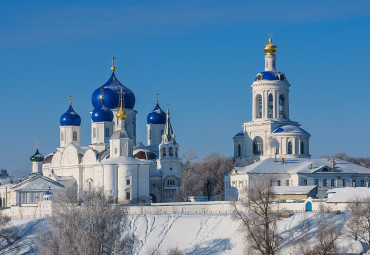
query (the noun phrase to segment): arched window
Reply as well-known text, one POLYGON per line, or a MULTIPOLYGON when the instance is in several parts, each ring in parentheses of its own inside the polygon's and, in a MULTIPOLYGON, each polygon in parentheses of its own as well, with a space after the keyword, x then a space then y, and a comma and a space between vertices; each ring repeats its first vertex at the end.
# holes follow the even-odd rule
POLYGON ((279 100, 279 118, 286 118, 285 113, 285 97, 284 95, 280 95, 279 100))
POLYGON ((273 95, 271 94, 269 94, 268 99, 268 118, 273 118, 273 95))
POLYGON ((255 137, 254 141, 253 142, 253 154, 256 155, 263 155, 263 141, 261 137, 255 137))
POLYGON ((323 186, 326 187, 327 185, 327 179, 324 179, 323 182, 323 186))
POLYGON ((287 154, 292 154, 292 143, 290 140, 287 145, 287 154))
POLYGON ((75 130, 73 133, 73 141, 77 141, 77 133, 75 130))
POLYGON ((166 156, 166 148, 163 148, 162 151, 162 155, 165 156, 166 156))
POLYGON ((241 157, 241 146, 242 145, 238 144, 238 157, 241 157))
POLYGON ((96 128, 93 128, 93 138, 96 138, 96 128))
POLYGON ((302 143, 299 145, 301 145, 300 150, 300 154, 304 154, 304 142, 300 142, 302 143))
POLYGON ((105 129, 105 137, 109 137, 109 132, 110 134, 109 129, 107 126, 105 129))
POLYGON ((171 146, 169 149, 169 156, 173 156, 173 148, 171 146))
POLYGON ((257 114, 257 118, 261 118, 262 116, 262 97, 261 95, 257 95, 256 100, 257 98, 257 108, 258 106, 257 114))
POLYGON ((61 139, 61 141, 64 141, 64 137, 63 132, 60 133, 61 139))

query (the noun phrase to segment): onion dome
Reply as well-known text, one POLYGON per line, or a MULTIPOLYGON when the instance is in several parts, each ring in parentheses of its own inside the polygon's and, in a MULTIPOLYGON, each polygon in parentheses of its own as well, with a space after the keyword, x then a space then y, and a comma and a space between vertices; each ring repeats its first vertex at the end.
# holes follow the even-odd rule
POLYGON ((135 105, 135 96, 133 92, 128 88, 121 84, 116 77, 114 71, 111 76, 107 82, 103 85, 95 90, 92 95, 92 104, 94 108, 98 108, 100 104, 101 91, 102 87, 104 90, 104 94, 105 100, 104 102, 106 107, 111 109, 115 109, 119 107, 120 99, 118 94, 122 87, 124 94, 124 101, 125 103, 124 108, 128 109, 132 109, 135 105))
POLYGON ((285 125, 277 128, 271 133, 276 134, 291 134, 306 135, 310 135, 307 131, 297 126, 291 125, 285 125))
POLYGON ((150 124, 165 124, 166 122, 166 113, 162 110, 157 102, 155 107, 152 112, 149 113, 147 117, 147 123, 150 124))
POLYGON ((108 122, 112 122, 113 120, 113 113, 110 109, 105 106, 105 91, 102 87, 101 91, 100 102, 97 108, 94 109, 92 113, 92 121, 95 122, 103 122, 107 121, 108 122))
POLYGON ((277 80, 286 81, 286 79, 285 74, 281 73, 282 72, 270 71, 266 71, 258 73, 255 79, 255 81, 266 80, 277 80))
POLYGON ((30 157, 30 161, 35 162, 43 162, 44 158, 42 154, 40 154, 38 148, 37 149, 37 150, 34 155, 30 157))
POLYGON ((277 46, 273 45, 272 43, 272 39, 270 38, 269 40, 269 44, 264 47, 264 51, 266 54, 267 55, 275 55, 275 54, 277 51, 277 46))
POLYGON ((71 95, 70 96, 70 105, 68 109, 60 118, 60 125, 63 126, 80 126, 81 122, 81 118, 80 117, 74 110, 72 106, 71 95))

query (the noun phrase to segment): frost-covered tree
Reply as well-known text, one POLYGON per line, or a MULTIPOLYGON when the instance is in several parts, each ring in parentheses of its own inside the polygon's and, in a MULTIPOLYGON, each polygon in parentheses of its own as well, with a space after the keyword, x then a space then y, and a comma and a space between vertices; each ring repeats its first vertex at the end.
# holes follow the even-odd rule
POLYGON ((242 222, 242 231, 244 232, 245 236, 248 253, 253 254, 272 255, 277 254, 278 248, 282 241, 282 237, 278 234, 277 225, 278 222, 281 218, 282 212, 277 208, 272 208, 272 202, 275 198, 275 194, 271 185, 272 181, 270 178, 255 178, 250 186, 251 187, 245 189, 246 197, 239 203, 234 203, 234 210, 233 217, 234 219, 242 222))
POLYGON ((364 242, 370 246, 370 197, 367 198, 360 200, 355 201, 348 204, 349 217, 347 225, 351 236, 357 236, 359 240, 364 242))
POLYGON ((3 215, 3 214, 0 210, 0 251, 4 249, 6 249, 6 247, 15 247, 19 241, 20 240, 20 236, 19 232, 17 228, 10 225, 11 218, 7 216, 3 215))
POLYGON ((81 192, 77 200, 76 191, 72 189, 67 189, 66 191, 57 195, 54 200, 53 207, 53 214, 47 221, 46 227, 39 232, 38 239, 39 248, 41 254, 59 255, 68 254, 84 255, 93 254, 132 254, 134 250, 135 238, 128 233, 129 225, 127 218, 127 211, 125 207, 115 204, 113 205, 102 189, 93 189, 87 192, 81 192))

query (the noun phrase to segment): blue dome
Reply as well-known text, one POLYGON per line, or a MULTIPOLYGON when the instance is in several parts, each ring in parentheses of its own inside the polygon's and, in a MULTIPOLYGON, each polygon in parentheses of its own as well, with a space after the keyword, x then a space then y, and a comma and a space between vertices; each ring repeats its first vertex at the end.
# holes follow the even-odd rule
POLYGON ((45 195, 51 195, 51 191, 49 190, 48 189, 45 193, 45 195))
MULTIPOLYGON (((113 113, 109 108, 105 107, 105 98, 104 99, 104 103, 102 104, 100 100, 99 107, 100 108, 95 108, 92 113, 92 121, 95 122, 102 122, 106 121, 111 122, 113 121, 113 113)), ((104 97, 105 97, 105 93, 104 92, 104 97)))
POLYGON ((116 77, 114 72, 113 72, 109 80, 103 85, 94 91, 92 95, 92 104, 94 108, 99 108, 101 95, 101 90, 103 87, 104 91, 104 103, 106 107, 110 109, 114 109, 119 107, 119 95, 118 93, 121 89, 122 88, 125 93, 124 96, 124 108, 131 109, 135 106, 135 96, 133 92, 129 89, 120 83, 116 77))
POLYGON ((63 126, 80 126, 81 122, 81 118, 80 117, 74 110, 71 104, 68 109, 60 118, 60 125, 63 126))
POLYGON ((255 79, 256 82, 258 79, 258 75, 260 74, 262 75, 261 80, 284 80, 286 79, 284 74, 280 72, 268 71, 264 71, 266 72, 260 72, 255 79))
POLYGON ((310 135, 307 131, 297 126, 289 125, 285 125, 277 128, 273 131, 273 134, 281 134, 286 133, 291 134, 295 134, 310 135))
POLYGON ((157 103, 155 107, 152 112, 149 113, 147 117, 147 123, 150 124, 165 124, 166 122, 166 114, 160 107, 158 103, 157 103))

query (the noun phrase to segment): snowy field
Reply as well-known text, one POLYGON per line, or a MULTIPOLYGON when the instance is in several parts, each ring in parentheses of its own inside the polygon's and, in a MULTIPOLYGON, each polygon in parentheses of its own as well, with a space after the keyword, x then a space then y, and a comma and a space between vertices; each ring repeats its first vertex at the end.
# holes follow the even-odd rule
MULTIPOLYGON (((139 239, 137 254, 143 255, 154 254, 166 254, 169 249, 177 247, 186 254, 199 254, 203 255, 224 254, 244 254, 244 242, 243 233, 240 232, 240 222, 233 221, 230 214, 211 214, 189 215, 175 214, 163 215, 130 215, 131 220, 130 227, 139 239)), ((300 236, 300 230, 302 222, 306 222, 310 233, 313 234, 318 230, 319 220, 320 216, 316 213, 299 213, 289 218, 283 219, 279 224, 279 230, 281 235, 286 239, 282 245, 280 254, 295 254, 291 240, 297 240, 300 236)), ((2 250, 0 254, 37 254, 34 239, 37 228, 45 223, 45 219, 16 219, 11 222, 20 228, 22 236, 22 241, 18 249, 19 250, 8 247, 2 250)), ((344 237, 340 240, 340 244, 346 253, 359 254, 360 251, 366 251, 368 248, 358 241, 354 241, 352 237, 344 237)), ((325 218, 344 228, 347 218, 345 213, 338 215, 332 214, 325 214, 325 218)), ((311 238, 310 243, 315 243, 315 238, 311 238)))

